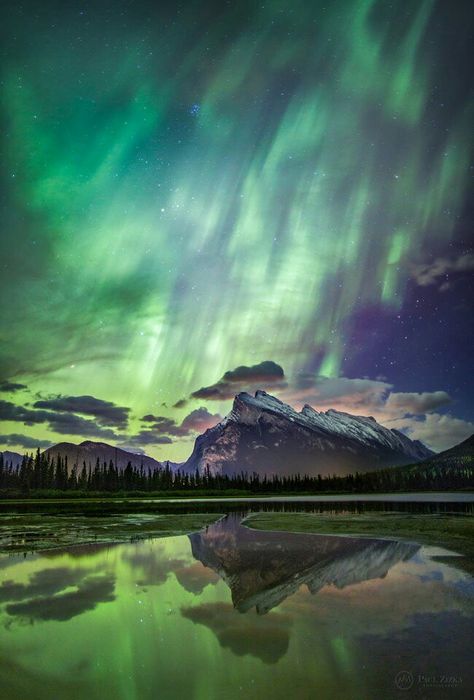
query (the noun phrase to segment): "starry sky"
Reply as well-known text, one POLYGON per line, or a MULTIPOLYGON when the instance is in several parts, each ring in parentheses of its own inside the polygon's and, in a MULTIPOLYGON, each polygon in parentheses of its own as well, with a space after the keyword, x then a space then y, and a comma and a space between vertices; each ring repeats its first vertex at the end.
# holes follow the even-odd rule
POLYGON ((302 0, 166 2, 28 0, 5 5, 2 31, 2 169, 0 357, 0 448, 21 451, 62 441, 101 440, 176 461, 188 457, 195 435, 225 416, 237 391, 263 388, 299 408, 306 402, 325 410, 330 407, 375 417, 440 451, 474 433, 472 210, 469 206, 473 110, 470 53, 474 17, 469 2, 432 0, 302 0))

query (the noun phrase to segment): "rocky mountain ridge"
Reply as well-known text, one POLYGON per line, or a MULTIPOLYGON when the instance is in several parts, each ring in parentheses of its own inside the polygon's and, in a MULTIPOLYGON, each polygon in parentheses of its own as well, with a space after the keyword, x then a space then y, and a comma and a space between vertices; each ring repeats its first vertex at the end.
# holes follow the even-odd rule
POLYGON ((237 395, 230 413, 218 424, 197 438, 192 455, 182 467, 188 472, 209 470, 213 473, 231 474, 242 471, 259 473, 260 475, 305 473, 310 475, 347 474, 357 470, 365 471, 424 460, 434 453, 419 441, 413 441, 400 432, 382 426, 372 417, 356 416, 331 409, 325 412, 319 412, 306 404, 300 412, 264 391, 257 391, 254 396, 244 392, 237 395))

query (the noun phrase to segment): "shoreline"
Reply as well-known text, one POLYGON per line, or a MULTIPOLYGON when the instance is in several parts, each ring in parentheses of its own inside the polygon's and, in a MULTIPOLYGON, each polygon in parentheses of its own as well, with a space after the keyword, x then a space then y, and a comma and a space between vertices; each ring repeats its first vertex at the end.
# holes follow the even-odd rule
POLYGON ((107 495, 94 497, 22 498, 0 499, 0 507, 8 505, 24 504, 67 503, 98 503, 102 502, 113 503, 187 503, 226 502, 233 503, 244 502, 293 503, 358 502, 379 502, 462 503, 474 503, 474 492, 458 491, 413 491, 405 492, 334 494, 270 495, 222 496, 218 495, 206 496, 171 496, 161 497, 133 496, 117 496, 107 495))

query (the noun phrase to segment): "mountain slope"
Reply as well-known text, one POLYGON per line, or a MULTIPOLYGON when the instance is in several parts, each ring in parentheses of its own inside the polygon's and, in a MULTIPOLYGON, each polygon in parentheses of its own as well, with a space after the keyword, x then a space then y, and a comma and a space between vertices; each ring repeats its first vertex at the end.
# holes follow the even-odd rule
POLYGON ((45 454, 55 458, 58 454, 63 458, 67 456, 69 468, 76 464, 81 467, 83 462, 94 467, 98 458, 101 464, 105 461, 108 465, 111 460, 118 469, 124 469, 130 460, 132 466, 140 467, 143 463, 144 468, 155 470, 162 466, 160 462, 146 455, 137 455, 104 443, 91 441, 84 441, 78 445, 66 442, 59 443, 45 450, 45 454))
POLYGON ((451 469, 460 469, 464 467, 472 466, 474 462, 474 434, 462 442, 440 453, 431 456, 419 463, 410 466, 410 468, 417 471, 434 467, 441 467, 451 469))
POLYGON ((12 465, 15 469, 21 465, 23 459, 23 455, 12 451, 7 450, 0 453, 3 457, 4 464, 12 465))
POLYGON ((321 414, 306 404, 300 413, 264 391, 257 391, 255 397, 243 392, 236 396, 232 410, 224 420, 197 438, 192 455, 183 466, 183 470, 188 472, 209 470, 213 473, 231 474, 242 471, 264 474, 287 474, 304 473, 312 475, 347 474, 356 471, 367 471, 388 466, 420 461, 431 455, 431 451, 418 441, 412 441, 400 432, 383 427, 371 417, 354 416, 333 410, 321 414))

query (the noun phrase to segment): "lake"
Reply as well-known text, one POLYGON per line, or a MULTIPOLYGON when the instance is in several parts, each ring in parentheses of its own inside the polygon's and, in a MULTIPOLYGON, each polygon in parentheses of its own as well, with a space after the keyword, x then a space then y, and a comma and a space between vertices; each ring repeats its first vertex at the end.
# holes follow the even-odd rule
POLYGON ((115 544, 102 543, 30 553, 0 554, 1 583, 0 682, 2 699, 87 700, 110 698, 116 700, 274 698, 346 698, 350 699, 472 697, 472 651, 474 640, 474 578, 451 564, 450 558, 435 559, 446 551, 405 541, 251 530, 241 523, 244 512, 231 512, 217 522, 189 535, 115 544))

